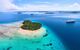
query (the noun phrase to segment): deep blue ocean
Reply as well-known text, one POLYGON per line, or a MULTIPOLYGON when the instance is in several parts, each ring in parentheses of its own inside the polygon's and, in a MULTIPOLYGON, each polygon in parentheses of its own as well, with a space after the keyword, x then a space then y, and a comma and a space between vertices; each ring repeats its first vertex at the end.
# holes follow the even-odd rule
POLYGON ((26 14, 21 14, 7 13, 0 13, 0 24, 9 23, 20 21, 27 20, 37 21, 42 23, 46 25, 48 27, 54 32, 55 32, 55 33, 60 39, 65 46, 71 50, 80 50, 80 20, 79 22, 80 18, 80 14, 75 14, 67 13, 69 14, 63 13, 59 14, 61 13, 55 14, 36 14, 32 15, 26 14), (76 21, 74 24, 68 24, 65 22, 69 19, 72 19, 76 21))

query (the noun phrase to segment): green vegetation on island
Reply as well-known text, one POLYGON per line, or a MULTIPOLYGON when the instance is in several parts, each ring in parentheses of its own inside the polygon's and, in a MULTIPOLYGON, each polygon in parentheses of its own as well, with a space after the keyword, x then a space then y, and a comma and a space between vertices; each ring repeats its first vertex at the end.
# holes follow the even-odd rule
POLYGON ((22 29, 27 30, 36 30, 41 28, 42 24, 41 24, 37 22, 31 22, 30 20, 26 20, 22 23, 24 24, 21 26, 22 29))

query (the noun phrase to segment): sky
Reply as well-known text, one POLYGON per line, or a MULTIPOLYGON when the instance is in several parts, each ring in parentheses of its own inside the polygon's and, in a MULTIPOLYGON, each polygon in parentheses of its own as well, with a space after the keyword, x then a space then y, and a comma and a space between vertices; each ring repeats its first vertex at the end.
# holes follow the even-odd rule
POLYGON ((0 11, 80 11, 80 0, 0 0, 0 11))

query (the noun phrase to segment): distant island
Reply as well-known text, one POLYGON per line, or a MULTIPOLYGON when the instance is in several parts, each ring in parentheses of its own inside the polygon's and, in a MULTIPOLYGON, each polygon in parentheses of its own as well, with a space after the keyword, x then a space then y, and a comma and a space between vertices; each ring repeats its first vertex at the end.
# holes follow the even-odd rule
POLYGON ((22 29, 27 30, 36 30, 41 28, 42 24, 41 24, 37 22, 31 22, 30 20, 26 20, 22 23, 23 25, 21 27, 22 29))
POLYGON ((45 12, 45 14, 54 14, 54 12, 45 12))

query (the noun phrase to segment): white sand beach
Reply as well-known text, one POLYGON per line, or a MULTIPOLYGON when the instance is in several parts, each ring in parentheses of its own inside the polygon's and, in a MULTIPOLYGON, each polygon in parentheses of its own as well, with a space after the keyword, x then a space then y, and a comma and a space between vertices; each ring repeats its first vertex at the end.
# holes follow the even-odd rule
POLYGON ((30 30, 24 30, 20 28, 18 31, 18 33, 19 33, 27 38, 31 39, 38 38, 44 37, 42 36, 46 34, 46 29, 43 27, 37 30, 32 31, 30 30))
POLYGON ((0 29, 0 31, 1 32, 5 35, 10 37, 14 37, 16 32, 17 34, 15 35, 26 37, 24 38, 32 39, 44 37, 42 36, 46 34, 46 28, 42 27, 40 29, 32 31, 33 30, 24 30, 19 27, 22 25, 20 21, 20 23, 16 23, 8 24, 4 24, 0 25, 0 28, 1 28, 3 29, 0 29))

